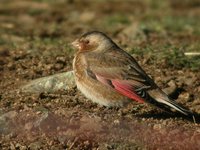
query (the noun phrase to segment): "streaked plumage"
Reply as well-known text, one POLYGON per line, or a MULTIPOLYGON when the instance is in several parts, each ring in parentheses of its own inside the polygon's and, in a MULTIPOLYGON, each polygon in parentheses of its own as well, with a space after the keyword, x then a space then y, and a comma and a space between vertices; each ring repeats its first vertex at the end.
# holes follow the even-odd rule
POLYGON ((97 31, 93 31, 85 34, 78 39, 72 43, 78 50, 74 59, 73 64, 73 68, 74 70, 76 83, 78 88, 85 96, 93 101, 106 106, 122 106, 125 104, 134 100, 141 103, 146 102, 158 107, 159 108, 169 112, 172 108, 183 114, 188 116, 192 114, 190 111, 182 107, 168 97, 155 83, 145 72, 139 65, 133 57, 123 50, 116 45, 108 36, 103 33, 97 31))

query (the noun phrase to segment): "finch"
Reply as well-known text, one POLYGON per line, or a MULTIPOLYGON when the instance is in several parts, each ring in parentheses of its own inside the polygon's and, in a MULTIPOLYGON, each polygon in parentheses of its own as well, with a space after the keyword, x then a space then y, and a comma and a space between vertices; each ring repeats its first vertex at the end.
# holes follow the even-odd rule
POLYGON ((181 106, 173 100, 157 86, 155 82, 149 77, 132 56, 122 49, 117 45, 105 34, 101 32, 97 31, 93 31, 84 34, 79 38, 72 42, 72 45, 78 50, 74 58, 73 63, 73 67, 77 88, 89 99, 95 102, 105 106, 122 106, 132 101, 136 101, 140 103, 146 102, 163 110, 169 112, 173 112, 175 110, 186 116, 191 116, 192 112, 181 106))

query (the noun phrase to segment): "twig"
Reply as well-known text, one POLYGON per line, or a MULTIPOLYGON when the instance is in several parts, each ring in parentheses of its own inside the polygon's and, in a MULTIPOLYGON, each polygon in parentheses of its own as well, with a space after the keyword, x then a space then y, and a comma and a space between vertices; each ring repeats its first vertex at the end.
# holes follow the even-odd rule
POLYGON ((193 117, 193 121, 196 125, 196 119, 194 115, 191 117, 193 117))
POLYGON ((77 140, 80 138, 76 137, 71 145, 70 144, 69 150, 71 150, 72 149, 74 145, 77 141, 77 140))
POLYGON ((200 52, 185 52, 184 55, 189 56, 200 56, 200 52))

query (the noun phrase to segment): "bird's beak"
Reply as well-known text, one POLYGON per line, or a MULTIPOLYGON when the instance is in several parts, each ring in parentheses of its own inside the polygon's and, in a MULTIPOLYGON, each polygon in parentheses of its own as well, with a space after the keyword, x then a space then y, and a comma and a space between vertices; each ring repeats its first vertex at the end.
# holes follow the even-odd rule
POLYGON ((70 44, 75 48, 80 49, 80 44, 78 40, 78 39, 74 41, 70 44))

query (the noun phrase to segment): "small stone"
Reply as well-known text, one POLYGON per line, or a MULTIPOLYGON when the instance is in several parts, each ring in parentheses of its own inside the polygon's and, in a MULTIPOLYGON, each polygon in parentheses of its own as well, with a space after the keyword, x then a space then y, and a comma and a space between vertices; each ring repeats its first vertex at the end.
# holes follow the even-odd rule
POLYGON ((121 124, 119 123, 121 122, 117 119, 118 120, 114 120, 114 124, 117 125, 121 124))
POLYGON ((88 146, 89 144, 90 146, 90 142, 87 140, 88 141, 84 141, 84 145, 88 146))
POLYGON ((181 93, 178 98, 178 99, 188 101, 190 97, 190 94, 187 92, 183 92, 185 93, 181 93))
POLYGON ((26 146, 22 146, 18 148, 21 150, 27 150, 27 147, 26 146))
POLYGON ((15 146, 16 149, 25 150, 26 148, 26 146, 23 146, 19 143, 18 142, 15 146))
POLYGON ((10 143, 10 150, 15 150, 15 145, 12 143, 10 143))
POLYGON ((34 142, 32 143, 28 146, 30 150, 37 150, 41 149, 42 145, 42 143, 40 142, 34 142))
POLYGON ((167 120, 163 120, 162 123, 164 126, 167 125, 168 121, 167 120))
POLYGON ((156 124, 152 127, 154 128, 152 129, 159 130, 162 128, 161 124, 156 124))
POLYGON ((142 121, 146 121, 147 119, 146 118, 142 118, 142 121))
POLYGON ((177 86, 174 80, 170 80, 167 84, 168 84, 168 86, 172 87, 176 87, 177 86))
POLYGON ((57 57, 56 60, 57 63, 65 64, 66 62, 67 61, 65 57, 57 57))
POLYGON ((42 113, 40 112, 42 111, 37 111, 36 113, 37 115, 42 113))

